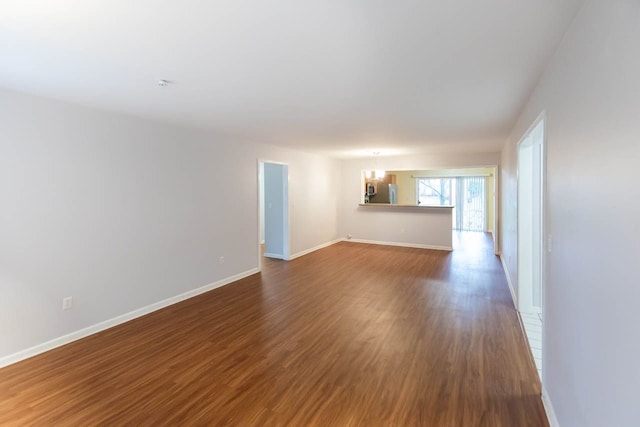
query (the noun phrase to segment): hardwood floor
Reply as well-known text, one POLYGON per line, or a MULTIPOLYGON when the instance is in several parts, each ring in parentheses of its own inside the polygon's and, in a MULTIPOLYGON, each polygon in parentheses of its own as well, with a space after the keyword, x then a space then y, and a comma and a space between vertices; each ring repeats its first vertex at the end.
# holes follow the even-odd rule
POLYGON ((0 370, 0 425, 174 425, 465 426, 546 426, 536 370, 525 343, 499 261, 491 252, 489 237, 475 233, 456 240, 457 251, 449 252, 358 244, 343 242, 289 262, 265 259, 262 273, 0 370))

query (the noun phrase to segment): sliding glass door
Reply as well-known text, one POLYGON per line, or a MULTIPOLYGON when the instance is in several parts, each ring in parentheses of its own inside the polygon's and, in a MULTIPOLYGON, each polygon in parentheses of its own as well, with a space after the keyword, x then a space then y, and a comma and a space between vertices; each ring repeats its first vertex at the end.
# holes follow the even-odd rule
POLYGON ((481 176, 467 177, 459 177, 417 178, 417 203, 422 206, 431 206, 454 205, 452 229, 464 231, 486 231, 486 178, 481 176))
POLYGON ((453 229, 468 231, 486 231, 486 190, 485 177, 457 177, 456 180, 458 191, 454 212, 455 212, 456 223, 453 229))

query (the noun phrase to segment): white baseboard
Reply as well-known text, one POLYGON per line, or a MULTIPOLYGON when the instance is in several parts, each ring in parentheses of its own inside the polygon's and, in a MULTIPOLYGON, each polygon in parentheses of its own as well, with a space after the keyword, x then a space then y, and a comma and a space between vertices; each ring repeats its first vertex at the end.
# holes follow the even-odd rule
POLYGON ((434 250, 453 251, 453 247, 430 245, 418 244, 395 242, 391 242, 379 241, 360 239, 350 239, 346 241, 357 243, 371 244, 391 246, 396 246, 413 248, 430 249, 434 250))
POLYGON ((288 260, 292 260, 310 253, 327 247, 342 241, 345 240, 341 238, 339 239, 333 240, 311 248, 294 254, 289 256, 288 260))
POLYGON ((203 286, 135 310, 79 330, 32 347, 4 357, 0 358, 0 368, 10 365, 45 352, 121 324, 150 313, 212 290, 221 287, 259 272, 257 268, 246 271, 203 286))
POLYGON ((518 309, 518 305, 517 298, 513 285, 509 271, 506 263, 501 254, 500 258, 503 268, 507 281, 514 305, 515 308, 518 309))
POLYGON ((281 254, 268 253, 266 252, 262 255, 265 257, 279 259, 285 260, 287 258, 283 257, 285 256, 281 254))
POLYGON ((543 384, 542 389, 542 399, 543 405, 547 415, 547 417, 550 427, 560 427, 560 425, 557 418, 550 399, 546 390, 543 384))

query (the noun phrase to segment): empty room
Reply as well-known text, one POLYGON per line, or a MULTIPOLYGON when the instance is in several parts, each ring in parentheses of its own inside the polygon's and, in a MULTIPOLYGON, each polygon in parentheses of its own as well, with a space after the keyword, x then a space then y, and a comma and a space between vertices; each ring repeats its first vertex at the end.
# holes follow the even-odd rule
POLYGON ((0 426, 172 425, 297 426, 469 426, 631 427, 640 425, 640 341, 636 326, 640 321, 640 189, 633 172, 640 162, 640 3, 636 0, 574 0, 226 1, 201 2, 0 0, 0 426))

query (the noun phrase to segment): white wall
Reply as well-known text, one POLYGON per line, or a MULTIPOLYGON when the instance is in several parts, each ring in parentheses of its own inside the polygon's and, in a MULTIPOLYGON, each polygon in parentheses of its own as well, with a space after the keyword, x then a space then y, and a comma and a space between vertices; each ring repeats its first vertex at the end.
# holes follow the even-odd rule
MULTIPOLYGON (((445 244, 442 223, 442 214, 437 215, 425 213, 404 214, 400 212, 367 207, 357 207, 362 201, 364 191, 362 185, 362 171, 373 169, 374 159, 363 159, 345 160, 342 164, 342 192, 340 210, 339 234, 344 238, 350 233, 354 239, 435 246, 451 246, 445 244)), ((376 160, 380 168, 387 170, 416 170, 487 166, 500 165, 500 153, 439 154, 387 157, 380 157, 376 160)), ((449 215, 448 228, 445 233, 447 238, 451 241, 451 215, 449 215)))
POLYGON ((338 214, 340 198, 340 178, 341 170, 340 161, 335 159, 276 147, 263 146, 261 159, 282 162, 288 164, 289 174, 289 220, 291 241, 290 248, 290 256, 295 257, 309 249, 334 240, 338 238, 338 214))
POLYGON ((211 135, 4 90, 0 92, 0 360, 20 351, 142 307, 258 267, 258 158, 289 163, 291 244, 293 254, 336 239, 340 162, 329 158, 263 145, 222 141, 211 135), (61 301, 66 296, 74 297, 74 309, 62 312, 61 301), (310 193, 318 178, 328 186, 310 193), (218 265, 218 256, 225 256, 226 264, 218 265))
POLYGON ((548 275, 544 304, 543 383, 560 425, 564 427, 607 426, 637 426, 640 420, 638 398, 640 343, 638 336, 640 289, 638 282, 640 275, 640 188, 635 177, 640 160, 640 59, 638 51, 640 36, 640 2, 629 0, 596 1, 587 0, 519 119, 503 151, 502 208, 502 251, 508 262, 512 281, 516 280, 516 144, 529 126, 544 109, 547 114, 547 232, 553 235, 553 249, 548 258, 548 275))

